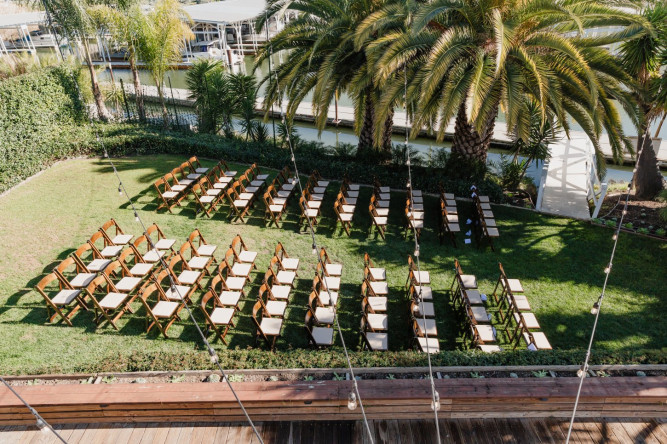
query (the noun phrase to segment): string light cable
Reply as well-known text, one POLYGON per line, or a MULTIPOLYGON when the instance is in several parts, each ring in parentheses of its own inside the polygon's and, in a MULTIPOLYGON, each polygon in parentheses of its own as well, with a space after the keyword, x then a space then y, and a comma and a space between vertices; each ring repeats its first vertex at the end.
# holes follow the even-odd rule
POLYGON ((630 194, 632 190, 632 184, 637 171, 641 155, 644 149, 646 138, 650 136, 647 129, 643 135, 642 142, 638 151, 637 157, 630 182, 629 182, 620 219, 613 236, 613 245, 609 261, 604 270, 605 277, 601 293, 591 310, 591 314, 595 315, 589 342, 586 353, 584 363, 577 373, 577 375, 580 379, 566 439, 566 444, 570 442, 583 384, 587 374, 591 352, 604 298, 616 251, 619 238, 620 230, 623 224, 624 217, 627 215, 627 211, 630 194))
POLYGON ((426 318, 425 304, 422 297, 422 290, 420 258, 420 248, 417 231, 414 221, 415 220, 414 205, 412 190, 411 160, 410 156, 409 139, 410 118, 408 110, 407 87, 407 67, 404 70, 404 93, 406 120, 405 141, 405 147, 407 156, 408 178, 408 185, 410 209, 410 215, 413 219, 412 223, 409 222, 412 227, 415 247, 414 254, 416 259, 417 271, 419 279, 418 303, 423 306, 419 309, 422 313, 422 317, 424 329, 424 333, 431 391, 432 396, 431 407, 434 413, 437 440, 438 444, 441 442, 439 425, 438 412, 440 408, 440 396, 435 386, 431 360, 430 346, 426 318))
POLYGON ((47 434, 50 432, 54 434, 61 442, 67 444, 67 442, 46 420, 26 401, 20 395, 1 375, 0 380, 25 406, 36 419, 36 427, 43 433, 47 434))
MULTIPOLYGON (((354 372, 343 336, 335 303, 324 275, 325 264, 322 258, 318 253, 319 248, 316 241, 314 229, 310 217, 306 216, 312 241, 313 254, 318 255, 318 262, 320 265, 322 275, 320 277, 329 298, 330 305, 334 313, 334 320, 342 345, 353 385, 353 390, 348 397, 348 408, 353 411, 358 404, 360 408, 367 433, 371 444, 374 444, 373 434, 370 428, 354 372)), ((291 160, 294 166, 295 174, 292 184, 297 184, 301 195, 307 203, 307 200, 301 182, 294 152, 288 129, 286 132, 286 140, 290 150, 291 160)), ((289 128, 287 122, 283 108, 282 97, 279 90, 280 102, 280 109, 281 121, 285 128, 289 128)))

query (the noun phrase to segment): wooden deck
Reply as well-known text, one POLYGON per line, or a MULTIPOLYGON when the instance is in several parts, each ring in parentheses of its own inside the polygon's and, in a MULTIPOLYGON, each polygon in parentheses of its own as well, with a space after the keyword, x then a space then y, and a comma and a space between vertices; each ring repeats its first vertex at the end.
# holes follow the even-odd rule
MULTIPOLYGON (((69 444, 128 443, 157 443, 202 444, 206 443, 229 444, 257 442, 251 428, 245 423, 180 423, 162 424, 154 423, 124 424, 112 423, 108 424, 81 424, 74 426, 55 426, 69 444)), ((564 442, 569 422, 564 419, 451 419, 439 421, 442 443, 557 443, 564 442)), ((266 444, 277 443, 367 443, 368 439, 362 421, 320 422, 286 422, 257 423, 258 430, 266 444)), ((614 419, 602 419, 594 421, 578 421, 575 426, 571 443, 667 443, 667 427, 662 420, 614 419)), ((431 420, 371 420, 376 443, 422 444, 435 442, 436 424, 431 420)), ((32 443, 51 444, 59 443, 52 434, 45 434, 25 426, 2 426, 0 430, 0 441, 4 444, 32 443)))

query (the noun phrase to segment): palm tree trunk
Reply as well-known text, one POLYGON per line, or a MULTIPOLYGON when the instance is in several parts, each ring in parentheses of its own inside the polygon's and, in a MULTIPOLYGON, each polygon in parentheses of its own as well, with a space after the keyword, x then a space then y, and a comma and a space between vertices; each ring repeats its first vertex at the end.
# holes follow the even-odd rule
POLYGON ((132 52, 129 57, 129 63, 133 78, 133 82, 135 91, 135 100, 140 121, 145 122, 146 118, 143 98, 140 81, 139 74, 136 64, 135 58, 136 58, 135 54, 132 52))
POLYGON ((109 121, 112 117, 105 105, 103 96, 100 89, 95 70, 90 53, 89 45, 85 36, 82 36, 82 40, 84 48, 84 55, 88 67, 91 80, 91 87, 97 110, 99 119, 105 122, 109 121))
POLYGON ((498 109, 497 106, 488 113, 486 127, 480 134, 468 121, 466 107, 463 103, 459 108, 456 118, 455 125, 455 130, 452 147, 452 152, 460 156, 465 159, 475 160, 481 162, 486 162, 488 150, 495 125, 495 121, 498 109))
POLYGON ((169 118, 167 109, 163 93, 163 89, 161 83, 156 80, 156 82, 159 99, 162 107, 163 121, 163 127, 166 128, 168 127, 169 118))
POLYGON ((637 165, 637 170, 633 178, 633 187, 636 197, 648 200, 654 199, 664 187, 663 178, 659 168, 658 162, 650 135, 646 129, 645 124, 640 133, 644 135, 642 148, 642 136, 638 137, 637 150, 637 156, 641 147, 642 152, 637 165))
POLYGON ((371 91, 367 90, 365 95, 364 106, 364 117, 361 130, 359 136, 359 140, 357 152, 360 153, 365 150, 373 148, 375 113, 374 103, 371 96, 371 91))
POLYGON ((390 154, 392 150, 392 142, 393 124, 394 110, 392 109, 385 120, 381 148, 382 152, 390 154))

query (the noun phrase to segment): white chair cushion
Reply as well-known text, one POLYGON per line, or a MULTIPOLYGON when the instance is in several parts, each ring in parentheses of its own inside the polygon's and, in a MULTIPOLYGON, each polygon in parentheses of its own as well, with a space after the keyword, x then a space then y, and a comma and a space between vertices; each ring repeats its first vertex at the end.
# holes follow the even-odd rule
POLYGON ((270 316, 283 316, 285 312, 287 305, 287 301, 277 301, 269 300, 266 304, 266 308, 270 316))
POLYGON ((411 193, 413 197, 417 197, 422 196, 422 191, 418 189, 413 189, 411 193))
POLYGON ((373 311, 380 312, 386 312, 387 310, 387 301, 388 303, 387 297, 369 297, 368 302, 371 307, 373 311))
POLYGON ((388 218, 386 217, 373 217, 374 222, 378 225, 381 226, 386 226, 388 223, 388 218))
POLYGON ((411 212, 413 211, 408 211, 407 216, 409 219, 417 221, 422 221, 423 224, 424 215, 424 212, 422 211, 417 211, 411 212))
POLYGON ((334 320, 334 311, 333 307, 317 307, 315 311, 315 316, 318 322, 324 324, 333 324, 334 320))
POLYGON ((146 275, 152 270, 153 266, 153 264, 145 263, 137 263, 130 269, 130 273, 134 276, 142 276, 142 277, 146 275))
POLYGON ((105 258, 115 257, 119 255, 123 248, 123 246, 121 245, 110 246, 112 245, 106 247, 99 253, 105 258))
POLYGON ((376 202, 376 207, 379 208, 389 208, 390 204, 391 203, 387 200, 380 200, 376 202))
POLYGON ((501 347, 497 345, 487 345, 481 344, 477 346, 480 350, 486 353, 491 353, 503 351, 501 347))
POLYGON ((377 295, 385 295, 389 294, 389 290, 388 283, 386 282, 381 281, 375 282, 371 281, 370 284, 371 290, 377 295))
POLYGON ((152 249, 142 256, 143 260, 149 263, 153 263, 158 262, 160 257, 164 256, 166 254, 166 250, 163 250, 159 251, 155 249, 152 249))
POLYGON ((174 191, 166 191, 162 193, 162 196, 166 199, 172 199, 176 198, 179 194, 178 192, 174 191))
POLYGON ((366 315, 368 320, 368 324, 372 330, 387 330, 388 326, 388 315, 384 314, 369 313, 366 315))
POLYGON ((220 190, 224 190, 228 187, 229 183, 230 182, 217 182, 213 184, 213 188, 220 190))
POLYGON ((319 211, 316 209, 309 209, 307 208, 305 212, 307 217, 312 218, 316 217, 319 215, 319 211))
POLYGON ((283 206, 281 205, 269 205, 269 211, 273 213, 281 213, 283 210, 283 206))
POLYGON ((359 192, 357 191, 352 191, 350 190, 345 192, 345 196, 348 198, 358 198, 359 194, 359 192))
POLYGON ((178 281, 183 284, 187 285, 191 285, 196 283, 201 276, 201 272, 192 270, 184 270, 178 277, 178 281))
POLYGON ((180 184, 179 185, 175 185, 171 186, 171 189, 174 191, 178 192, 182 192, 186 190, 188 186, 180 184))
POLYGON ((272 199, 275 205, 284 206, 287 202, 287 198, 275 197, 272 199))
POLYGON ((530 305, 526 296, 522 295, 514 295, 514 301, 516 305, 516 309, 520 311, 530 311, 531 309, 530 305))
POLYGON ((376 208, 375 210, 378 216, 383 217, 387 217, 389 213, 389 209, 387 208, 376 208))
POLYGON ((232 267, 231 271, 234 275, 247 277, 248 276, 249 276, 252 268, 252 264, 248 263, 235 263, 232 267))
POLYGON ((463 290, 463 294, 464 298, 466 298, 471 305, 479 305, 483 304, 483 300, 482 300, 480 292, 477 290, 472 289, 470 290, 463 290))
POLYGON ((292 285, 294 281, 296 276, 295 272, 291 271, 286 271, 282 270, 277 273, 277 279, 280 284, 292 285))
POLYGON ((299 265, 299 259, 297 258, 283 258, 281 262, 283 266, 286 270, 294 270, 298 269, 299 265))
POLYGON ((220 303, 225 306, 236 306, 241 298, 241 292, 237 291, 223 291, 219 296, 220 303))
POLYGON ((351 213, 339 213, 339 216, 342 222, 351 222, 353 219, 353 214, 351 213))
POLYGON ((389 193, 390 191, 390 187, 386 186, 380 186, 379 189, 380 193, 389 193))
POLYGON ((188 262, 188 266, 193 269, 198 270, 205 269, 208 264, 209 261, 211 260, 210 257, 202 256, 193 256, 188 262))
POLYGON ((388 333, 383 333, 365 332, 366 339, 372 351, 384 351, 388 350, 388 333))
POLYGON ((479 305, 475 306, 471 306, 471 309, 472 315, 474 319, 477 323, 489 323, 490 321, 489 316, 487 312, 483 306, 479 305))
POLYGON ((345 213, 354 213, 356 207, 353 205, 347 205, 343 204, 345 205, 341 205, 342 212, 345 213))
MULTIPOLYGON (((507 281, 509 285, 510 291, 513 293, 522 293, 525 291, 524 290, 520 281, 521 280, 515 279, 507 279, 507 281)), ((506 287, 505 280, 501 280, 501 284, 502 284, 504 288, 506 287)))
POLYGON ((434 299, 433 298, 433 296, 431 287, 423 286, 415 286, 415 294, 419 297, 421 291, 421 299, 426 301, 434 299))
POLYGON ((217 325, 226 325, 230 324, 235 312, 236 311, 232 308, 216 307, 213 311, 210 316, 213 323, 217 325))
POLYGON ((172 248, 176 241, 174 239, 170 239, 162 238, 164 239, 160 239, 157 243, 155 243, 154 247, 159 250, 167 250, 172 248))
POLYGON ((374 268, 369 268, 370 273, 373 279, 379 281, 387 280, 386 279, 386 272, 384 268, 378 268, 372 267, 374 268))
POLYGON ((461 279, 462 285, 464 289, 476 289, 477 287, 477 283, 476 276, 472 275, 461 275, 460 277, 461 279))
POLYGON ((326 274, 330 276, 341 276, 342 274, 342 264, 339 264, 331 263, 329 264, 325 264, 325 266, 326 274))
POLYGON ((166 297, 170 300, 179 301, 186 297, 191 290, 191 287, 187 286, 180 285, 176 285, 173 287, 171 287, 165 291, 166 297))
POLYGON ((246 278, 244 277, 229 277, 225 280, 227 287, 231 290, 242 290, 246 282, 246 278))
POLYGON ((238 172, 234 170, 224 171, 224 175, 228 177, 234 177, 237 173, 238 172))
POLYGON ((123 277, 119 282, 115 284, 116 289, 122 292, 129 292, 133 290, 141 284, 141 278, 135 277, 123 277))
POLYGON ((447 224, 449 231, 454 232, 460 232, 460 225, 457 223, 447 224))
POLYGON ((435 317, 434 304, 430 302, 419 302, 414 308, 414 313, 416 317, 421 317, 425 316, 429 318, 435 317))
POLYGON ((552 349, 552 348, 546 336, 543 332, 535 332, 532 334, 535 342, 535 344, 534 344, 538 349, 543 350, 548 350, 552 349))
POLYGON ((390 194, 388 193, 380 193, 378 197, 380 201, 389 201, 390 199, 390 194))
POLYGON ((234 206, 238 208, 245 208, 249 203, 249 201, 248 200, 238 199, 233 201, 234 206))
POLYGON ((199 198, 200 202, 207 204, 213 202, 215 199, 215 197, 206 195, 208 196, 203 196, 199 198))
POLYGON ((311 209, 320 209, 322 204, 322 201, 320 200, 310 200, 306 202, 306 206, 311 209))
POLYGON ((61 290, 50 300, 56 305, 65 306, 72 302, 81 292, 81 290, 61 290))
POLYGON ((440 352, 439 342, 437 338, 433 337, 425 338, 427 337, 419 337, 418 340, 419 346, 422 352, 426 353, 427 352, 432 354, 440 352))
POLYGON ((271 292, 274 298, 279 299, 285 299, 285 300, 289 299, 289 297, 291 290, 291 286, 287 285, 273 285, 271 288, 271 292))
POLYGON ((93 272, 97 272, 101 271, 107 267, 111 262, 111 260, 107 259, 95 259, 89 263, 86 267, 89 271, 93 272))
POLYGON ((496 340, 495 331, 491 325, 475 325, 474 327, 478 334, 481 341, 484 342, 495 342, 496 340))
POLYGON ((154 315, 159 318, 169 318, 175 313, 179 306, 179 303, 170 301, 159 301, 151 310, 154 315))
POLYGON ((239 253, 239 258, 242 263, 254 263, 255 260, 257 256, 257 252, 245 250, 239 253))
POLYGON ((324 278, 325 285, 324 288, 327 289, 331 291, 338 291, 340 288, 340 277, 326 276, 324 278))
POLYGON ((213 188, 206 191, 207 196, 219 196, 222 191, 221 189, 220 189, 213 188))
POLYGON ((453 200, 455 199, 455 195, 452 193, 444 193, 443 196, 446 200, 453 200))
POLYGON ((267 174, 259 174, 256 176, 256 180, 264 182, 270 176, 267 174))
POLYGON ((281 327, 282 329, 283 319, 281 318, 262 318, 260 325, 261 330, 267 335, 274 336, 280 335, 281 327))
POLYGON ((75 288, 79 288, 86 287, 96 277, 96 273, 79 273, 68 283, 75 288))
POLYGON ((239 199, 248 201, 252 199, 254 197, 254 193, 248 192, 243 192, 239 194, 239 199))
POLYGON ((424 336, 425 330, 429 337, 433 337, 437 336, 437 332, 436 321, 433 319, 416 319, 418 329, 420 336, 424 336), (426 326, 426 329, 423 327, 426 326))
POLYGON ((529 329, 541 329, 540 325, 538 322, 534 313, 526 312, 528 313, 515 313, 513 314, 515 322, 519 323, 521 317, 523 318, 524 326, 529 329))
POLYGON ((100 306, 105 309, 115 309, 119 307, 127 298, 129 294, 123 293, 112 292, 105 295, 103 299, 98 302, 100 306))
POLYGON ((430 282, 430 275, 428 271, 418 271, 416 270, 412 272, 418 284, 429 284, 430 282))
POLYGON ((489 227, 487 227, 487 230, 486 230, 489 237, 499 237, 499 232, 497 228, 489 227))
POLYGON ((422 229, 424 226, 424 221, 422 220, 416 220, 410 219, 410 226, 418 229, 422 229))
POLYGON ((318 296, 323 305, 331 305, 335 306, 337 304, 338 296, 338 292, 334 291, 330 291, 328 292, 325 290, 321 290, 318 296), (329 295, 330 293, 331 297, 330 299, 329 295))
POLYGON ((203 244, 197 248, 197 253, 201 256, 212 256, 217 248, 217 245, 203 244))
POLYGON ((133 235, 129 234, 120 234, 116 236, 112 239, 112 243, 116 245, 125 245, 130 242, 133 237, 133 235))
POLYGON ((187 175, 187 178, 191 180, 195 180, 195 181, 199 179, 200 178, 202 174, 192 173, 187 175))
POLYGON ((311 333, 317 345, 333 345, 334 332, 333 328, 319 327, 313 327, 311 333))

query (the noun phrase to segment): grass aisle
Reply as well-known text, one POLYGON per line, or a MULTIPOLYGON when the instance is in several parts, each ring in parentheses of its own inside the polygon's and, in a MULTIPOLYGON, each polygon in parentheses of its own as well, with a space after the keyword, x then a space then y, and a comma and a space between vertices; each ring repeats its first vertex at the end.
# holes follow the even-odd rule
MULTIPOLYGON (((126 232, 137 235, 141 232, 126 201, 117 192, 118 183, 107 162, 96 159, 63 161, 0 199, 0 373, 27 373, 50 370, 74 371, 120 355, 158 352, 188 354, 202 344, 187 318, 171 327, 169 341, 152 332, 146 336, 143 308, 135 301, 135 313, 121 317, 118 333, 109 326, 96 329, 91 313, 82 312, 73 317, 74 328, 45 324, 46 312, 44 301, 32 287, 112 216, 126 232)), ((463 234, 458 237, 459 248, 439 244, 436 231, 438 200, 425 198, 427 225, 421 244, 422 268, 431 272, 441 348, 448 350, 464 348, 462 319, 452 310, 448 290, 453 278, 453 260, 458 256, 465 272, 477 275, 481 292, 492 293, 498 274, 497 262, 501 260, 510 278, 519 278, 541 326, 555 349, 585 348, 593 319, 588 311, 599 294, 612 244, 612 231, 583 222, 544 216, 520 209, 494 207, 501 235, 496 252, 478 250, 475 245, 463 245, 463 234)), ((122 179, 146 223, 157 222, 168 236, 182 242, 195 227, 200 229, 209 243, 217 244, 221 256, 235 234, 241 233, 250 249, 260 252, 239 320, 228 336, 230 349, 254 347, 254 327, 249 315, 262 278, 278 241, 282 241, 290 255, 302 259, 296 289, 292 294, 278 351, 305 348, 307 344, 303 323, 316 262, 312 254, 310 236, 297 226, 297 198, 293 197, 282 229, 265 228, 262 202, 258 202, 246 225, 228 223, 225 204, 213 219, 195 218, 193 201, 173 214, 157 212, 153 181, 185 159, 177 156, 149 156, 117 160, 122 179)), ((393 193, 389 233, 386 243, 369 235, 370 224, 367 209, 371 188, 362 188, 350 238, 334 227, 333 204, 339 183, 331 182, 324 203, 324 214, 317 232, 317 243, 326 247, 333 260, 344 264, 339 313, 347 345, 353 351, 359 350, 360 292, 364 251, 369 253, 377 265, 386 268, 390 292, 390 349, 403 351, 410 348, 409 306, 403 290, 407 274, 407 257, 413 250, 413 243, 402 234, 405 201, 403 193, 393 193)), ((667 302, 665 271, 667 244, 622 233, 596 340, 596 348, 622 351, 663 348, 667 343, 667 325, 661 315, 667 302)), ((472 206, 459 202, 459 215, 463 221, 471 215, 472 206)), ((316 352, 309 363, 316 365, 318 357, 328 352, 316 352)), ((196 315, 203 325, 203 318, 197 308, 196 315)), ((225 350, 220 342, 214 347, 225 350)))

